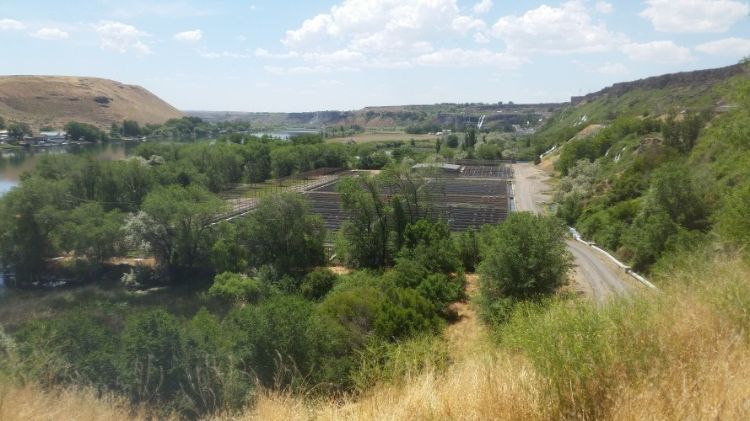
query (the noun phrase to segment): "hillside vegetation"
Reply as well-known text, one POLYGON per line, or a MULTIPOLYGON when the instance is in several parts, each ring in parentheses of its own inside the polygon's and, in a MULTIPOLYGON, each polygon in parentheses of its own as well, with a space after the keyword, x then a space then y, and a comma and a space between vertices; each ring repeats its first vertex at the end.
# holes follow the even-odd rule
POLYGON ((701 80, 696 84, 654 89, 636 88, 619 96, 607 94, 585 104, 565 110, 533 140, 539 151, 554 144, 560 146, 552 158, 562 178, 555 198, 559 205, 557 212, 567 223, 576 226, 584 236, 617 253, 640 270, 647 270, 673 252, 696 249, 716 241, 726 241, 743 246, 749 238, 747 224, 748 213, 744 205, 750 195, 750 174, 748 142, 748 128, 750 124, 750 65, 742 65, 727 79, 701 80), (593 124, 605 126, 587 136, 571 135, 593 124))
POLYGON ((82 77, 44 76, 0 76, 0 113, 6 120, 28 123, 33 129, 38 130, 43 127, 61 128, 70 121, 82 122, 109 129, 113 123, 120 123, 124 120, 136 121, 141 124, 160 124, 172 118, 181 118, 181 112, 140 86, 127 85, 106 79, 82 77))

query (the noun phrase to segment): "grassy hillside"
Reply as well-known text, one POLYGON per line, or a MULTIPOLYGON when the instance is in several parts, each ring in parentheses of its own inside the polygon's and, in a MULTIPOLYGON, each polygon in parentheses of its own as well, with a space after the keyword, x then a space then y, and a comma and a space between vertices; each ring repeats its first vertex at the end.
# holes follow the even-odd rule
POLYGON ((750 66, 745 63, 725 68, 660 76, 616 85, 580 98, 574 98, 574 103, 563 108, 547 121, 534 140, 535 152, 540 153, 571 138, 576 133, 591 124, 610 124, 619 117, 627 116, 643 118, 650 117, 660 118, 670 113, 686 112, 712 114, 725 111, 730 108, 733 100, 732 94, 736 89, 737 84, 750 78, 750 66))
POLYGON ((678 85, 650 89, 634 85, 633 90, 618 94, 606 93, 563 111, 533 139, 538 152, 553 145, 560 146, 552 157, 556 168, 563 176, 555 199, 558 203, 558 215, 579 229, 584 236, 617 253, 640 270, 647 270, 674 252, 693 249, 717 239, 741 245, 750 238, 745 220, 749 215, 742 204, 750 195, 750 174, 748 140, 750 125, 750 65, 739 65, 727 79, 699 79, 693 84, 680 80, 678 85), (572 136, 595 125, 604 125, 589 136, 572 136))
POLYGON ((45 76, 1 76, 0 81, 0 115, 7 120, 28 123, 36 130, 46 126, 60 128, 70 121, 86 122, 108 130, 113 122, 121 123, 125 119, 137 121, 142 124, 160 124, 171 118, 178 118, 183 115, 176 109, 140 86, 127 85, 106 79, 79 77, 45 76))

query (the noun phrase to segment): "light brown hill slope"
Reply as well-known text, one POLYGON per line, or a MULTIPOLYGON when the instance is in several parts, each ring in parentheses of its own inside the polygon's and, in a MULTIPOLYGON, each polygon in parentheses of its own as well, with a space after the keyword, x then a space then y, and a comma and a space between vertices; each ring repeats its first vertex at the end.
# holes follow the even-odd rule
POLYGON ((45 126, 60 128, 70 121, 77 121, 93 124, 103 128, 109 128, 113 122, 120 122, 125 119, 134 120, 142 124, 153 123, 162 123, 168 119, 181 117, 182 113, 147 90, 139 86, 127 85, 114 81, 104 79, 85 77, 48 76, 0 76, 0 115, 7 120, 29 123, 36 131, 45 126))

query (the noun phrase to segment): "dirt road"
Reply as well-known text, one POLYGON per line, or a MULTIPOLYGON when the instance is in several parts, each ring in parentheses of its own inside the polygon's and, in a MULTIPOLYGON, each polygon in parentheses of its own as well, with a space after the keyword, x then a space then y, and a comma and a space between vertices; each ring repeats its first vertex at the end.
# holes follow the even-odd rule
MULTIPOLYGON (((573 240, 568 240, 568 246, 575 259, 575 289, 592 297, 598 302, 602 302, 613 294, 626 295, 630 289, 637 285, 621 270, 599 253, 584 244, 573 240)), ((544 210, 541 205, 550 200, 548 183, 549 178, 545 172, 531 164, 514 164, 514 195, 516 210, 540 213, 544 210)))

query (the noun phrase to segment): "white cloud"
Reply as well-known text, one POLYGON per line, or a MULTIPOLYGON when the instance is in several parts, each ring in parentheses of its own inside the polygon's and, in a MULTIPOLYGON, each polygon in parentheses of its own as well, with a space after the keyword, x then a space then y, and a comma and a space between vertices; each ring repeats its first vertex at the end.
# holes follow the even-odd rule
MULTIPOLYGON (((318 73, 325 69, 338 71, 343 64, 356 69, 362 67, 393 69, 411 68, 418 64, 416 58, 420 56, 423 63, 433 62, 437 64, 446 50, 431 56, 436 50, 432 43, 471 35, 476 42, 489 43, 487 23, 475 16, 463 15, 456 0, 343 0, 325 13, 319 14, 308 19, 295 29, 287 31, 282 41, 289 51, 282 53, 272 53, 262 48, 255 52, 257 57, 269 59, 300 59, 311 65, 297 68, 273 69, 276 73, 282 72, 299 74, 313 70, 318 73)), ((476 5, 479 11, 492 6, 492 2, 484 1, 476 5)))
POLYGON ((518 53, 540 52, 561 54, 566 53, 585 53, 609 51, 626 40, 624 35, 611 32, 604 23, 594 21, 590 13, 589 7, 585 2, 576 0, 564 3, 559 7, 544 5, 529 11, 520 16, 513 15, 502 17, 493 27, 493 34, 504 41, 511 52, 518 53))
POLYGON ((69 34, 66 32, 57 28, 42 28, 30 34, 32 37, 44 40, 61 40, 69 38, 69 34))
POLYGON ((195 29, 197 30, 193 30, 176 33, 173 37, 176 40, 180 42, 193 43, 200 41, 203 37, 203 32, 199 29, 195 29))
POLYGON ((595 5, 595 10, 600 13, 604 14, 608 14, 614 11, 614 7, 611 3, 604 1, 598 1, 595 5))
POLYGON ((484 34, 480 32, 479 32, 474 35, 474 41, 477 43, 482 44, 486 44, 490 42, 490 39, 484 34))
POLYGON ((19 21, 11 19, 3 18, 5 19, 0 19, 0 30, 22 30, 26 28, 25 24, 19 21))
POLYGON ((332 7, 328 13, 320 14, 306 20, 299 28, 287 31, 282 41, 288 47, 293 48, 309 46, 319 47, 325 41, 343 43, 351 48, 373 51, 380 51, 400 49, 445 33, 456 32, 461 34, 483 27, 484 23, 478 19, 462 16, 456 0, 346 0, 332 7))
POLYGON ((606 63, 596 68, 596 72, 607 75, 617 76, 624 75, 628 74, 630 71, 624 64, 620 63, 606 63))
POLYGON ((224 58, 235 59, 239 59, 250 58, 252 55, 243 52, 221 51, 216 52, 214 51, 209 51, 200 49, 202 50, 197 50, 198 55, 203 58, 208 59, 219 59, 224 58))
POLYGON ((425 66, 458 67, 486 66, 509 69, 516 68, 525 62, 523 59, 503 53, 497 53, 486 49, 478 50, 467 50, 455 48, 457 49, 445 49, 422 55, 415 60, 416 64, 425 66))
POLYGON ((491 0, 481 0, 480 2, 474 5, 472 9, 475 14, 483 14, 488 12, 492 9, 493 5, 493 1, 491 0))
POLYGON ((665 64, 680 64, 688 62, 693 59, 691 52, 688 48, 676 45, 673 41, 655 41, 646 43, 630 43, 623 46, 622 51, 632 60, 637 61, 658 63, 665 64))
POLYGON ((750 6, 746 3, 735 0, 646 0, 647 8, 641 12, 640 16, 650 20, 655 29, 662 32, 679 33, 702 33, 709 32, 713 33, 726 32, 735 23, 747 17, 750 12, 750 6))
POLYGON ((458 33, 463 35, 471 31, 479 31, 484 30, 487 26, 483 20, 477 18, 473 18, 468 16, 459 16, 455 18, 454 17, 451 27, 454 31, 458 33))
POLYGON ((153 54, 151 50, 141 39, 150 35, 139 30, 133 26, 119 22, 111 21, 103 21, 93 26, 100 39, 100 46, 103 50, 116 51, 114 52, 124 53, 132 51, 140 55, 146 55, 153 54))
POLYGON ((750 54, 750 39, 733 37, 705 43, 696 46, 695 50, 706 54, 719 56, 742 57, 750 54))

